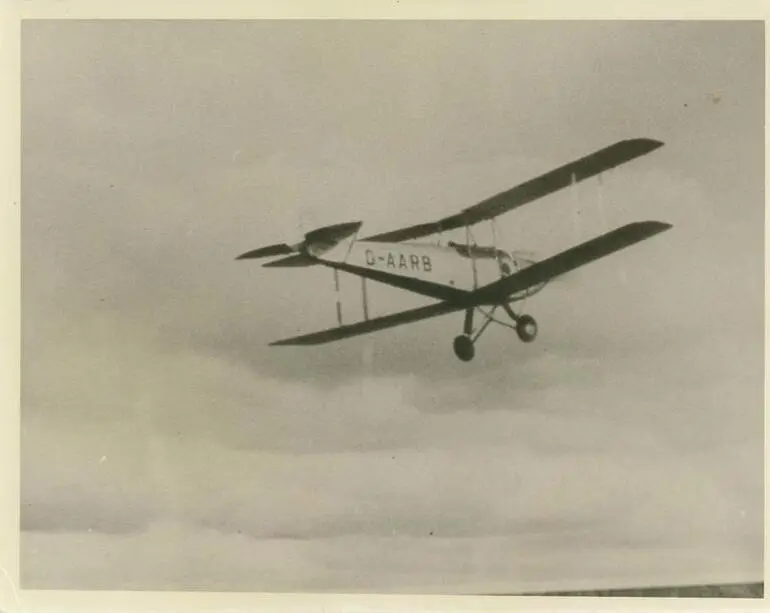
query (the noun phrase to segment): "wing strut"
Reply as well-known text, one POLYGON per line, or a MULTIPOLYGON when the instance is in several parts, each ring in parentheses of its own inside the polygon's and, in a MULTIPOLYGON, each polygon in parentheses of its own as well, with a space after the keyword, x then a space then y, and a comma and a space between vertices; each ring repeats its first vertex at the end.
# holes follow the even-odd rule
POLYGON ((339 270, 334 269, 334 278, 336 301, 336 312, 338 324, 340 326, 342 326, 342 309, 340 295, 339 270))
POLYGON ((473 280, 473 288, 475 291, 478 287, 478 275, 475 254, 475 249, 471 248, 472 240, 475 245, 475 240, 472 235, 471 229, 469 225, 466 225, 466 245, 468 249, 471 261, 473 280))
POLYGON ((577 181, 575 173, 572 173, 571 178, 571 185, 570 192, 572 208, 573 230, 573 238, 577 241, 582 238, 580 219, 580 200, 576 185, 577 185, 577 181))
MULTIPOLYGON (((367 321, 369 320, 368 303, 367 289, 366 282, 366 277, 361 277, 362 298, 362 302, 364 319, 367 321)), ((334 273, 337 273, 336 269, 334 273)))

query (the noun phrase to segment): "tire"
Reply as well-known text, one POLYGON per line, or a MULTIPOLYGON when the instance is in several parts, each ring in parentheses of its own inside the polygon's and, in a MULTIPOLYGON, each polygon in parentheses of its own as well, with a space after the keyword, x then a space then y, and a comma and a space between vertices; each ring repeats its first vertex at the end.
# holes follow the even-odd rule
POLYGON ((521 341, 528 343, 533 342, 537 336, 538 328, 536 320, 532 317, 528 315, 520 315, 517 321, 516 331, 521 341))
POLYGON ((455 354, 461 361, 468 362, 472 360, 475 354, 475 348, 469 336, 465 335, 461 335, 454 338, 453 347, 455 354))

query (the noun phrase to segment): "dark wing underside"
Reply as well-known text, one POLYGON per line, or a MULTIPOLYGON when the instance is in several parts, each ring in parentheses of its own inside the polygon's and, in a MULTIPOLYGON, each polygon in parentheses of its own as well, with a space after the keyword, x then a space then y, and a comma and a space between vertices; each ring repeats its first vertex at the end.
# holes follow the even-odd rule
POLYGON ((543 197, 567 187, 574 182, 576 183, 595 176, 653 151, 662 146, 662 142, 651 139, 639 138, 621 141, 553 170, 504 192, 491 197, 456 214, 437 221, 412 226, 376 235, 363 240, 382 242, 397 242, 414 239, 471 225, 494 218, 532 201, 543 197))
POLYGON ((493 303, 569 272, 594 261, 640 242, 672 227, 670 224, 657 221, 632 222, 546 259, 535 263, 510 276, 491 283, 473 293, 473 300, 478 304, 493 303))
POLYGON ((331 342, 414 322, 461 310, 465 307, 449 302, 441 302, 377 318, 337 327, 318 332, 281 340, 269 344, 273 346, 288 345, 313 345, 331 342))
MULTIPOLYGON (((631 223, 536 263, 509 276, 484 286, 473 292, 462 292, 449 296, 442 302, 352 324, 274 342, 270 345, 312 345, 335 341, 414 322, 482 305, 503 303, 512 295, 542 283, 649 238, 672 227, 669 223, 655 221, 631 223)), ((429 293, 423 287, 415 288, 406 287, 403 277, 378 270, 377 276, 364 275, 368 278, 423 294, 429 293)), ((344 265, 342 269, 353 274, 370 273, 369 269, 344 265)), ((443 291, 453 290, 444 286, 436 286, 443 291)), ((428 288, 432 292, 436 288, 428 288)))

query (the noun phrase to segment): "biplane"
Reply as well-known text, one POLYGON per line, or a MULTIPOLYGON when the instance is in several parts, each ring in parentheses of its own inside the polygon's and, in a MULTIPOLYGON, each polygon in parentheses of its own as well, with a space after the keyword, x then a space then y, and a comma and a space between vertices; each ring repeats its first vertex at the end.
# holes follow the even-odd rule
POLYGON ((532 316, 514 311, 513 305, 541 291, 552 280, 578 268, 640 242, 671 228, 670 224, 658 221, 642 221, 630 223, 544 259, 536 260, 527 252, 499 248, 496 244, 495 219, 523 205, 600 174, 658 149, 663 142, 646 138, 623 140, 548 172, 443 219, 360 238, 361 221, 334 224, 308 232, 299 244, 276 244, 243 253, 236 260, 279 257, 262 265, 271 268, 322 266, 333 270, 337 301, 337 327, 272 342, 271 346, 303 346, 327 343, 457 312, 464 312, 462 333, 453 342, 454 353, 462 361, 473 360, 476 342, 492 322, 514 329, 521 341, 528 343, 535 340, 538 330, 537 322, 532 316), (366 280, 385 284, 433 299, 431 304, 370 319, 366 280), (361 277, 363 320, 343 325, 339 291, 339 272, 361 277), (476 245, 472 229, 485 220, 492 224, 492 245, 476 245), (443 232, 465 229, 465 241, 440 244, 443 232), (431 235, 440 235, 437 242, 415 242, 431 235), (494 315, 500 308, 511 320, 507 321, 494 315), (480 313, 482 323, 475 327, 473 316, 480 313))

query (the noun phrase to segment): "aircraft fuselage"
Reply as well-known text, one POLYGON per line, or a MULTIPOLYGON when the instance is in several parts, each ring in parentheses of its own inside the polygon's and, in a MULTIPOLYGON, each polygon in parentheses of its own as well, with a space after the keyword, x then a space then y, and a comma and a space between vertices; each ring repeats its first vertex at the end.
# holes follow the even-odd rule
MULTIPOLYGON (((391 274, 434 282, 469 291, 513 273, 534 263, 531 259, 523 257, 515 252, 487 247, 470 247, 455 244, 443 245, 404 242, 394 243, 377 242, 364 240, 336 246, 323 254, 318 254, 319 259, 330 261, 343 261, 351 265, 382 270, 391 274)), ((532 295, 544 288, 543 283, 511 297, 512 301, 532 295)))

